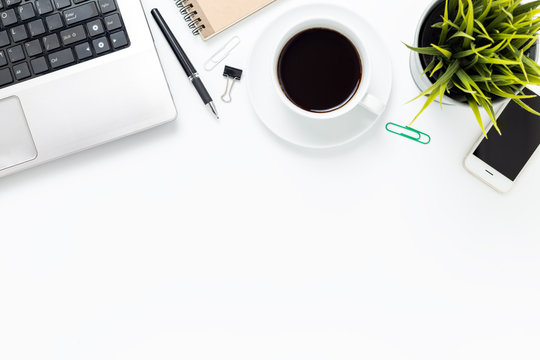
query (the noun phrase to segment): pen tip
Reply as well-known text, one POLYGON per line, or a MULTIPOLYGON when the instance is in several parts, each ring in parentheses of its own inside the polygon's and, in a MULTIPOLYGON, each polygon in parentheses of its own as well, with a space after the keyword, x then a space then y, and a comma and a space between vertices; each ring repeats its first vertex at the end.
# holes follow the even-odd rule
POLYGON ((219 115, 217 111, 217 109, 214 103, 212 102, 211 101, 208 105, 210 108, 212 112, 218 120, 220 119, 219 115))

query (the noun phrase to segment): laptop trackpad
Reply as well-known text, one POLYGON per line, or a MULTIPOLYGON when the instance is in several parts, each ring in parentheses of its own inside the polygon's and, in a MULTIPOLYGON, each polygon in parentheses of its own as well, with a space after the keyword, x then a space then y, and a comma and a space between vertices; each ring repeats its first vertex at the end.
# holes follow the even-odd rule
POLYGON ((0 99, 0 171, 13 166, 35 159, 38 155, 20 102, 17 97, 10 97, 5 99, 0 99))

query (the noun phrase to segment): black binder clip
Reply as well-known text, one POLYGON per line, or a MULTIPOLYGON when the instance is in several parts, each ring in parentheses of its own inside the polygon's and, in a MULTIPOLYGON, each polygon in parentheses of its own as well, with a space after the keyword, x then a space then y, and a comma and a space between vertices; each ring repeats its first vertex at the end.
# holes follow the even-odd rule
POLYGON ((227 83, 225 93, 221 96, 222 101, 229 104, 232 100, 231 94, 234 86, 237 81, 240 81, 243 73, 243 71, 239 69, 228 66, 225 66, 225 69, 223 75, 227 79, 227 83))

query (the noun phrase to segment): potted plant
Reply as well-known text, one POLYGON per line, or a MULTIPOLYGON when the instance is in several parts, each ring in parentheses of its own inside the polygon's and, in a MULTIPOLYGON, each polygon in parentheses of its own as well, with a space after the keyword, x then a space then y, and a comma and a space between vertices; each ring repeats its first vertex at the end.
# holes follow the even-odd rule
POLYGON ((426 12, 417 33, 415 46, 406 45, 414 51, 411 61, 411 68, 417 84, 423 91, 415 100, 423 96, 427 96, 424 106, 412 122, 434 101, 445 103, 465 103, 470 107, 485 135, 480 109, 485 109, 499 134, 492 103, 505 99, 511 99, 527 110, 539 116, 540 114, 526 105, 522 100, 531 96, 523 95, 522 88, 528 85, 540 85, 540 67, 536 62, 536 44, 540 27, 539 8, 540 0, 522 4, 522 0, 437 0, 426 12))

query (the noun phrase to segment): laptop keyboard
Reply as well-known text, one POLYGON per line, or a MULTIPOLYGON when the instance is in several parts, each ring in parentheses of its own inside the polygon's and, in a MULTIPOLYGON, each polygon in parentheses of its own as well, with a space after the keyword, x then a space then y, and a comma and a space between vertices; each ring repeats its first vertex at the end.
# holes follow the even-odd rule
POLYGON ((111 53, 130 46, 130 42, 115 0, 0 0, 0 88, 2 88, 111 53))

